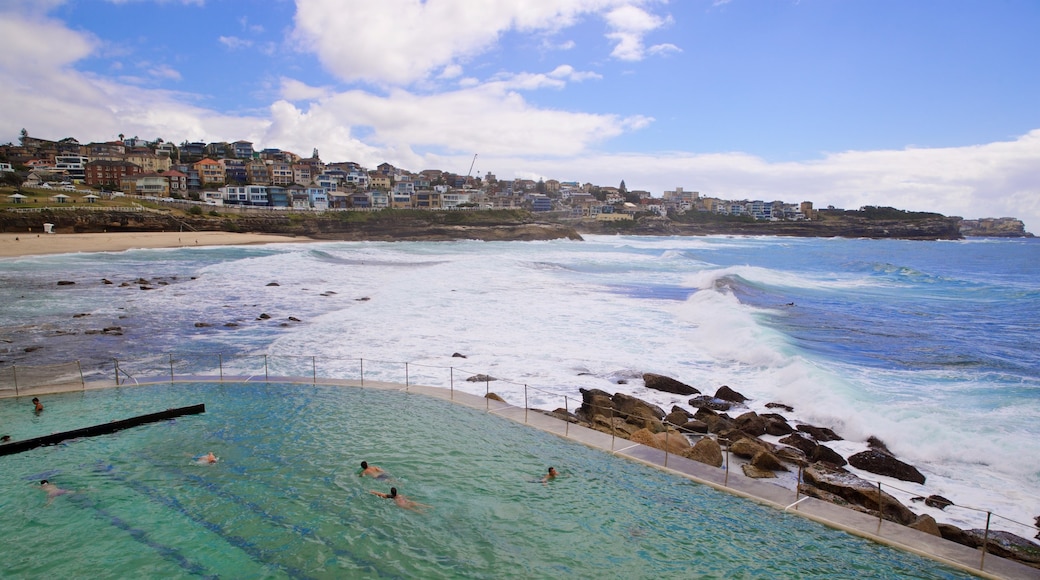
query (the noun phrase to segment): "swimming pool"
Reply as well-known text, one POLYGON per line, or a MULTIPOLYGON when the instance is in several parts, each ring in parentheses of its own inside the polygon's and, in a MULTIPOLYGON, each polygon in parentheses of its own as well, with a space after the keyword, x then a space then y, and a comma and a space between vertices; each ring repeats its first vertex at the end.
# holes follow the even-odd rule
POLYGON ((249 383, 158 385, 45 396, 46 411, 37 418, 25 399, 0 400, 0 428, 20 439, 204 401, 208 412, 0 458, 0 526, 8 539, 0 548, 5 575, 74 577, 193 576, 246 577, 528 578, 548 576, 642 578, 676 575, 687 577, 780 577, 971 578, 969 574, 786 514, 495 416, 420 395, 345 387, 249 383), (391 487, 431 508, 425 514, 404 510, 369 493, 391 487), (393 476, 392 482, 357 477, 361 460, 381 466, 393 476), (48 500, 37 484, 42 477, 75 492, 48 500), (212 466, 195 465, 191 456, 212 450, 221 460, 212 466), (552 464, 563 476, 546 485, 534 482, 552 464))

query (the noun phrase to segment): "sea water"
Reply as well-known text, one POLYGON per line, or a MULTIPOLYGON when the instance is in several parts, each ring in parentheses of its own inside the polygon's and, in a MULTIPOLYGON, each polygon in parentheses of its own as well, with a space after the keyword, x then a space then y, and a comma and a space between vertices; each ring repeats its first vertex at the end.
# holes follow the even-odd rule
MULTIPOLYGON (((748 408, 762 412, 769 401, 791 405, 791 421, 831 427, 845 438, 829 444, 846 456, 864 449, 867 437, 879 437, 897 457, 918 467, 927 478, 925 486, 859 473, 905 491, 900 499, 937 494, 975 510, 910 505, 916 511, 964 527, 984 527, 987 511, 1030 525, 1040 509, 1040 295, 1040 241, 978 239, 936 242, 813 238, 588 236, 585 241, 511 242, 339 242, 150 250, 0 260, 0 333, 9 340, 6 362, 29 365, 81 359, 87 370, 108 361, 174 352, 313 356, 322 362, 323 374, 354 379, 359 359, 408 362, 413 383, 453 366, 502 379, 487 385, 456 380, 455 387, 483 394, 487 388, 522 405, 525 388, 567 397, 573 410, 582 387, 629 393, 669 409, 675 404, 689 409, 688 398, 645 389, 640 378, 645 371, 668 375, 708 393, 725 384, 751 398, 748 408), (109 326, 118 326, 122 335, 85 333, 109 326), (44 347, 25 354, 26 343, 44 347)), ((402 381, 400 372, 384 374, 373 364, 365 378, 402 381)), ((995 526, 1030 537, 1036 533, 1000 519, 995 526)), ((561 406, 558 398, 536 396, 530 406, 561 406)))
MULTIPOLYGON (((435 578, 660 578, 966 578, 970 575, 666 473, 481 411, 405 392, 258 382, 246 384, 173 384, 119 388, 52 395, 39 422, 79 427, 165 408, 206 402, 205 412, 0 458, 0 526, 10 540, 0 544, 4 577, 435 578), (420 512, 406 510, 369 492, 387 493, 390 487, 427 506, 420 512), (359 478, 361 460, 382 467, 388 479, 359 478), (43 477, 71 492, 48 500, 37 482, 43 477), (214 464, 200 464, 192 458, 210 450, 220 459, 214 464), (561 473, 552 483, 539 481, 549 464, 561 473)), ((11 426, 28 420, 15 399, 0 400, 0 419, 11 426)))

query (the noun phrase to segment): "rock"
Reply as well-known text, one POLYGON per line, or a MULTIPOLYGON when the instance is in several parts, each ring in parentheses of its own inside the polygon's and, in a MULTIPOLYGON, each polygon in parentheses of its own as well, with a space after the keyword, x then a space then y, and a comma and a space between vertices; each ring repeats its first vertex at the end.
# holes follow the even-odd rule
POLYGON ((924 501, 926 506, 937 508, 944 511, 947 506, 956 505, 951 501, 939 495, 931 495, 924 499, 924 501))
POLYGON ((781 436, 790 434, 796 431, 789 425, 784 417, 778 414, 771 413, 761 415, 766 422, 765 426, 766 434, 776 436, 781 436))
POLYGON ((727 415, 717 413, 708 409, 700 408, 694 415, 694 419, 703 422, 708 425, 709 432, 718 432, 732 428, 733 424, 732 420, 727 415))
POLYGON ((788 412, 792 412, 795 410, 791 406, 784 404, 776 402, 770 402, 765 405, 766 408, 777 408, 782 409, 788 412))
POLYGON ((891 455, 877 449, 870 449, 853 455, 848 458, 849 465, 870 472, 920 484, 925 484, 925 477, 916 468, 897 459, 891 455))
POLYGON ((105 279, 103 278, 101 282, 105 285, 109 285, 113 284, 113 282, 107 279, 105 279))
POLYGON ((691 447, 691 449, 684 453, 684 456, 692 460, 716 467, 721 467, 723 464, 723 458, 722 449, 716 441, 708 437, 704 437, 691 447))
POLYGON ((647 419, 652 419, 658 422, 665 417, 666 413, 659 407, 642 400, 636 397, 622 393, 615 393, 611 399, 616 412, 630 422, 635 421, 641 421, 647 419))
POLYGON ((908 527, 939 537, 943 537, 937 523, 930 515, 922 514, 913 522, 908 525, 908 527))
POLYGON ((141 290, 152 290, 155 288, 150 286, 144 285, 143 285, 138 288, 141 290))
POLYGON ((749 435, 757 437, 766 434, 766 421, 755 412, 751 411, 738 416, 734 421, 734 426, 749 435))
POLYGON ((982 547, 984 537, 988 538, 985 543, 987 552, 997 556, 1014 560, 1036 568, 1040 568, 1040 545, 1028 539, 1006 531, 998 531, 990 529, 987 537, 985 529, 972 529, 963 531, 966 540, 974 547, 982 547))
POLYGON ((751 461, 751 465, 763 470, 778 471, 788 471, 787 467, 783 465, 781 461, 774 455, 768 451, 763 450, 755 454, 751 461))
POLYGON ((792 432, 789 436, 779 439, 779 443, 790 446, 799 450, 804 453, 807 457, 812 457, 814 454, 818 445, 816 442, 799 432, 792 432))
POLYGON ((947 540, 972 547, 977 547, 970 544, 970 539, 968 539, 963 530, 955 525, 943 523, 939 523, 938 528, 942 537, 947 540))
POLYGON ((80 318, 90 316, 90 314, 88 313, 78 313, 73 315, 73 318, 80 318))
POLYGON ((298 318, 293 316, 289 316, 288 319, 289 321, 294 322, 300 322, 302 321, 298 318))
POLYGON ((669 424, 677 426, 683 425, 691 419, 693 416, 683 410, 676 411, 673 407, 673 411, 664 417, 664 421, 669 424))
POLYGON ((832 449, 819 443, 810 457, 813 462, 824 462, 839 467, 847 466, 847 461, 842 456, 832 449))
POLYGON ((683 455, 692 448, 685 436, 674 430, 653 433, 648 429, 644 428, 636 431, 631 435, 630 439, 635 442, 666 451, 670 453, 683 455))
POLYGON ((370 297, 366 297, 368 296, 364 297, 356 298, 355 301, 369 301, 370 299, 370 297))
POLYGON ((506 402, 503 398, 495 393, 487 393, 485 396, 486 399, 493 400, 501 402, 506 402))
POLYGON ((195 324, 194 322, 194 327, 199 328, 204 328, 212 326, 210 323, 202 322, 196 322, 195 324))
POLYGON ((275 287, 280 286, 280 284, 272 281, 265 285, 267 286, 270 287, 275 287))
POLYGON ((727 386, 720 386, 714 397, 717 398, 736 403, 743 403, 750 399, 727 386))
POLYGON ((468 382, 486 382, 498 380, 493 377, 483 374, 478 374, 464 379, 468 382))
POLYGON ((741 467, 743 472, 747 477, 756 479, 763 478, 775 478, 777 477, 775 473, 766 469, 762 469, 750 464, 743 464, 741 467))
POLYGON ((102 331, 103 333, 108 334, 121 333, 123 329, 119 326, 111 326, 109 327, 105 327, 102 331))
POLYGON ((149 281, 143 278, 138 278, 135 282, 136 284, 141 285, 145 285, 150 283, 149 281))
POLYGON ((23 350, 24 352, 29 353, 37 351, 43 348, 42 346, 28 346, 30 347, 25 347, 23 350))
POLYGON ((566 409, 561 407, 547 413, 547 414, 551 416, 565 421, 569 423, 578 423, 578 417, 566 409))
POLYGON ((775 452, 775 454, 780 460, 795 464, 803 467, 809 465, 809 460, 805 453, 796 448, 787 446, 780 446, 775 452))
POLYGON ((577 410, 577 415, 584 420, 591 422, 598 416, 608 417, 612 415, 613 403, 609 394, 599 389, 589 389, 579 388, 583 398, 581 406, 577 410))
POLYGON ((744 437, 738 440, 730 446, 730 452, 741 457, 752 458, 758 453, 762 451, 766 451, 766 448, 758 442, 752 439, 744 437))
POLYGON ((705 395, 702 395, 689 400, 688 403, 691 407, 697 408, 708 409, 714 411, 727 411, 732 407, 732 403, 721 399, 705 395))
POLYGON ((463 358, 463 359, 467 358, 466 356, 461 354, 457 352, 456 352, 451 355, 454 358, 463 358))
POLYGON ((917 520, 917 515, 889 494, 879 490, 878 486, 846 471, 833 469, 819 463, 814 463, 803 471, 803 480, 813 486, 836 495, 854 504, 876 513, 880 506, 884 518, 907 526, 917 520))
POLYGON ((239 324, 235 322, 227 322, 222 326, 232 328, 237 327, 240 325, 239 324))
POLYGON ((681 432, 700 433, 705 434, 709 432, 709 428, 706 423, 693 419, 682 424, 678 428, 681 432))
POLYGON ((265 313, 261 313, 257 318, 257 320, 266 320, 271 318, 270 314, 265 313))
POLYGON ((805 424, 800 424, 795 428, 798 430, 812 435, 816 441, 833 441, 844 440, 839 436, 829 428, 823 428, 805 424))
POLYGON ((57 282, 57 286, 75 285, 75 281, 61 280, 57 282))
POLYGON ((891 454, 885 443, 875 436, 872 435, 868 437, 867 442, 868 448, 875 449, 891 454))
POLYGON ((699 390, 695 388, 670 377, 665 376, 652 373, 644 373, 642 378, 646 387, 650 389, 681 395, 687 395, 700 394, 699 390))

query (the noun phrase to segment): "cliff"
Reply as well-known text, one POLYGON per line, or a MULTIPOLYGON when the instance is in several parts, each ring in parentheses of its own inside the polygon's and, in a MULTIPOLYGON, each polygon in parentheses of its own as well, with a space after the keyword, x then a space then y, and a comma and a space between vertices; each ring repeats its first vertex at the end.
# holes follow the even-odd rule
POLYGON ((963 220, 961 224, 961 231, 964 236, 979 237, 1034 237, 1032 233, 1026 232, 1024 224, 1021 220, 1009 217, 1001 218, 985 218, 973 220, 963 220))

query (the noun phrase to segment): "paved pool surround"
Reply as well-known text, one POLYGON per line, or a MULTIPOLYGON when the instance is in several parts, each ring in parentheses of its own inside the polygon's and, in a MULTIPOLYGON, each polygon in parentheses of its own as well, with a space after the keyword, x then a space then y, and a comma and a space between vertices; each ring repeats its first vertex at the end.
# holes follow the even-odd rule
MULTIPOLYGON (((176 376, 157 380, 138 379, 131 385, 103 381, 80 384, 33 388, 31 393, 18 395, 25 397, 72 391, 190 382, 234 383, 255 382, 297 383, 387 390, 436 398, 499 416, 621 457, 648 465, 734 495, 807 518, 829 527, 919 555, 984 578, 1016 580, 1040 579, 1040 570, 990 554, 939 537, 814 498, 798 494, 792 490, 746 477, 742 472, 713 467, 686 458, 562 420, 538 410, 521 408, 496 399, 445 388, 366 380, 315 379, 310 377, 283 377, 176 376)), ((14 391, 0 389, 0 398, 14 398, 14 391)))

